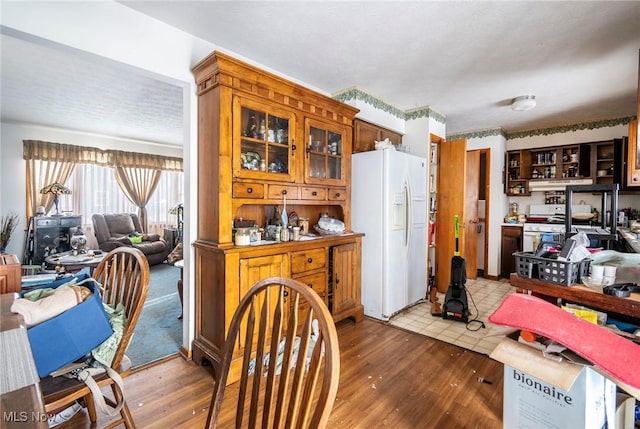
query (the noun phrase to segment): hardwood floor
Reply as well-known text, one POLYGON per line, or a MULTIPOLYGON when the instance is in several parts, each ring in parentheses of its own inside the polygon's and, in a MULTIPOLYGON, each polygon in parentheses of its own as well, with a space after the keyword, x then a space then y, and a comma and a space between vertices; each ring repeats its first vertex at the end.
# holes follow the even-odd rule
MULTIPOLYGON (((362 323, 355 324, 348 319, 337 324, 341 350, 341 372, 340 385, 328 428, 408 428, 502 428, 502 414, 503 365, 483 355, 366 318, 362 323), (492 384, 478 383, 478 377, 490 380, 492 384)), ((163 363, 137 372, 125 379, 126 396, 138 428, 189 428, 204 427, 213 386, 209 368, 198 366, 177 356, 163 363)), ((90 428, 86 413, 82 411, 58 428, 90 428)), ((110 418, 99 414, 98 428, 104 426, 110 418)))

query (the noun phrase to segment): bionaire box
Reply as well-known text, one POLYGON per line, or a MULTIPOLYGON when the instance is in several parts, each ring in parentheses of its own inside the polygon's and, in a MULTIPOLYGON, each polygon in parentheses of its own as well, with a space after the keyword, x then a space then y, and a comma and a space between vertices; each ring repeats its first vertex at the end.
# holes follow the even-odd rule
POLYGON ((543 428, 554 429, 599 429, 605 426, 608 416, 615 417, 616 397, 616 385, 591 367, 563 360, 559 361, 544 357, 541 351, 519 343, 516 340, 506 337, 490 356, 504 364, 503 428, 508 429, 539 429, 543 428))

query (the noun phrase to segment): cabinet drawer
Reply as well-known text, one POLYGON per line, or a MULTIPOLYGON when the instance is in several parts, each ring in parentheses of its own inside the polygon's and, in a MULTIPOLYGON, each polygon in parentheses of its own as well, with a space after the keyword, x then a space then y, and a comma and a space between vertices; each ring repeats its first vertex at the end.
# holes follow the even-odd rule
POLYGON ((269 185, 268 190, 268 199, 283 199, 284 195, 289 199, 299 199, 299 187, 294 186, 269 185))
POLYGON ((233 196, 236 198, 251 198, 262 199, 264 196, 264 185, 259 183, 233 183, 233 196))
POLYGON ((319 200, 323 201, 327 199, 327 192, 326 188, 320 188, 302 187, 301 190, 301 199, 306 200, 319 200))
POLYGON ((36 219, 36 226, 46 227, 47 226, 57 226, 59 223, 58 219, 36 219))
POLYGON ((514 227, 506 226, 502 226, 502 235, 504 236, 520 238, 523 234, 523 228, 519 226, 512 226, 514 227))
POLYGON ((291 272, 295 274, 317 269, 322 268, 326 266, 326 252, 324 248, 317 249, 312 249, 304 251, 296 252, 291 253, 291 272))
POLYGON ((342 201, 346 200, 346 189, 342 188, 329 188, 328 193, 328 200, 333 201, 342 201))
POLYGON ((323 296, 326 294, 327 284, 327 276, 325 271, 315 274, 298 277, 295 279, 313 289, 318 295, 323 296))
POLYGON ((79 217, 66 217, 68 218, 63 217, 60 221, 60 225, 63 226, 70 226, 68 227, 76 226, 80 226, 81 222, 79 217))

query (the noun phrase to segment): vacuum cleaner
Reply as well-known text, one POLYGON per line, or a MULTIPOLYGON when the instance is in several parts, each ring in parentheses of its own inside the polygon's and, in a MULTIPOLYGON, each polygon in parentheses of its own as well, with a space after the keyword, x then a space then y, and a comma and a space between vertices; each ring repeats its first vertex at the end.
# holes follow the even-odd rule
POLYGON ((469 311, 466 287, 466 260, 460 256, 459 246, 460 228, 459 215, 454 215, 455 227, 455 250, 451 262, 451 277, 449 286, 446 293, 442 309, 442 318, 468 323, 469 319, 469 311))

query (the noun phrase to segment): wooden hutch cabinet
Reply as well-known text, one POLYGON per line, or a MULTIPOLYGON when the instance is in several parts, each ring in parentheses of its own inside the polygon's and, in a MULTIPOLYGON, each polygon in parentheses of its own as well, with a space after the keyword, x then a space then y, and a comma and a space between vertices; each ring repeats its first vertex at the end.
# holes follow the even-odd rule
MULTIPOLYGON (((350 187, 353 122, 357 109, 215 51, 193 68, 198 90, 199 129, 198 134, 198 237, 195 243, 196 311, 196 330, 193 345, 193 360, 198 364, 208 359, 217 374, 222 349, 230 321, 241 298, 254 283, 269 276, 291 277, 306 283, 324 299, 336 322, 345 318, 362 319, 361 288, 361 234, 351 232, 351 204, 350 187), (234 219, 255 220, 257 225, 265 226, 279 208, 285 205, 288 212, 308 219, 313 226, 322 212, 344 221, 347 233, 338 235, 327 235, 296 241, 240 246, 233 245, 234 219)), ((229 383, 236 379, 232 368, 229 383)))

